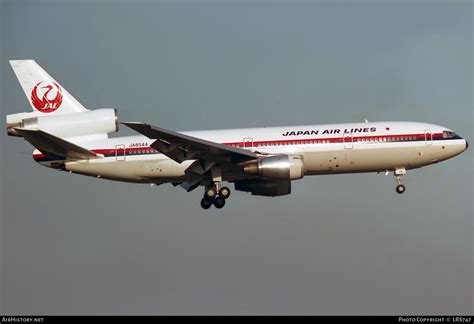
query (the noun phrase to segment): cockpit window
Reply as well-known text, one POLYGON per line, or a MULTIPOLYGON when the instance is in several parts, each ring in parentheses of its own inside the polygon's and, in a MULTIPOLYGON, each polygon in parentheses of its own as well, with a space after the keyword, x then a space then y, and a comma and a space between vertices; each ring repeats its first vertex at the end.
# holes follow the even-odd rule
POLYGON ((443 131, 443 138, 452 138, 456 136, 456 133, 451 131, 443 131))

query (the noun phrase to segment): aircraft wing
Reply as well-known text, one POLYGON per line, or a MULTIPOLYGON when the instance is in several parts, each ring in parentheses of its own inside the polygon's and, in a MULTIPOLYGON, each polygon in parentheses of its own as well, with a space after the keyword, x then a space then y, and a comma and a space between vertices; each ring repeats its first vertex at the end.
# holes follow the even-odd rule
POLYGON ((36 148, 44 154, 49 157, 57 159, 68 159, 72 160, 93 159, 103 157, 103 155, 95 153, 91 151, 53 135, 40 130, 30 130, 19 128, 15 128, 16 131, 36 148))
POLYGON ((157 139, 150 145, 155 149, 177 162, 180 163, 186 160, 196 160, 219 163, 231 162, 238 163, 258 158, 256 154, 248 150, 227 146, 222 144, 201 139, 179 133, 140 122, 122 122, 127 126, 144 135, 151 139, 157 139))

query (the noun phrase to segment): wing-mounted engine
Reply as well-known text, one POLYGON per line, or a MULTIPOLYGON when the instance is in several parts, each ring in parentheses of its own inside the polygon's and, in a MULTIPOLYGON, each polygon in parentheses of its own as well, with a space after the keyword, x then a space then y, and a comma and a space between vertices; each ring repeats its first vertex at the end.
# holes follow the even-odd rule
POLYGON ((36 112, 15 114, 7 116, 7 122, 6 126, 8 135, 13 136, 21 136, 14 128, 19 128, 29 130, 40 130, 58 137, 62 138, 101 134, 109 134, 118 131, 119 125, 118 115, 116 109, 108 108, 74 113, 61 114, 49 116, 39 115, 36 112))
POLYGON ((298 155, 273 155, 275 156, 261 157, 255 160, 249 161, 242 164, 245 173, 259 176, 265 179, 290 180, 302 179, 304 175, 303 160, 302 156, 298 155))
POLYGON ((235 182, 235 190, 249 192, 253 195, 274 197, 277 196, 289 195, 291 192, 291 181, 272 181, 257 179, 253 180, 244 180, 235 182))

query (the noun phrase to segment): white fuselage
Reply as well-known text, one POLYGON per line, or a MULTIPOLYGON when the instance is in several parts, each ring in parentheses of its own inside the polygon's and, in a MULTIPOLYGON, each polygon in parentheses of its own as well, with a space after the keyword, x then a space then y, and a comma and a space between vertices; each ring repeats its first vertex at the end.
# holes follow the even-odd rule
MULTIPOLYGON (((184 134, 214 142, 246 149, 263 154, 295 154, 303 157, 305 175, 365 172, 394 171, 398 168, 407 169, 417 168, 445 160, 461 153, 467 148, 467 142, 447 128, 430 124, 411 122, 375 122, 343 124, 276 127, 183 132, 184 134)), ((185 170, 193 161, 189 160, 180 164, 155 150, 150 146, 155 140, 142 136, 129 136, 88 141, 77 139, 71 141, 97 153, 104 154, 103 158, 70 162, 50 160, 38 151, 34 151, 34 159, 45 166, 54 167, 62 162, 66 171, 97 177, 119 181, 145 183, 154 183, 177 182, 185 176, 185 170)), ((223 174, 223 180, 236 180, 223 174)))

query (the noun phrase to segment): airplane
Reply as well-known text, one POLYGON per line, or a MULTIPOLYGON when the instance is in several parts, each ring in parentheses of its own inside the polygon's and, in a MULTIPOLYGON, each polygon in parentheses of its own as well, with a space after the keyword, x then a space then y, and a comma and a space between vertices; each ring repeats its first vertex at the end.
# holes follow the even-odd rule
POLYGON ((7 115, 6 126, 8 135, 22 137, 34 146, 33 159, 41 165, 58 170, 109 180, 156 185, 168 183, 184 188, 188 192, 202 186, 204 190, 201 207, 208 210, 211 206, 222 209, 231 193, 230 187, 223 186, 223 182, 233 183, 236 191, 248 192, 253 195, 274 197, 291 194, 291 181, 314 175, 380 172, 393 172, 396 179, 396 192, 402 194, 407 190, 402 181, 407 171, 443 161, 460 154, 468 148, 468 142, 449 128, 432 124, 415 122, 374 122, 232 129, 178 132, 154 126, 143 122, 119 122, 117 110, 110 108, 88 110, 33 60, 12 60, 10 63, 20 83, 33 111, 7 115), (108 137, 113 133, 118 132, 120 123, 127 126, 141 135, 122 137, 108 137))

